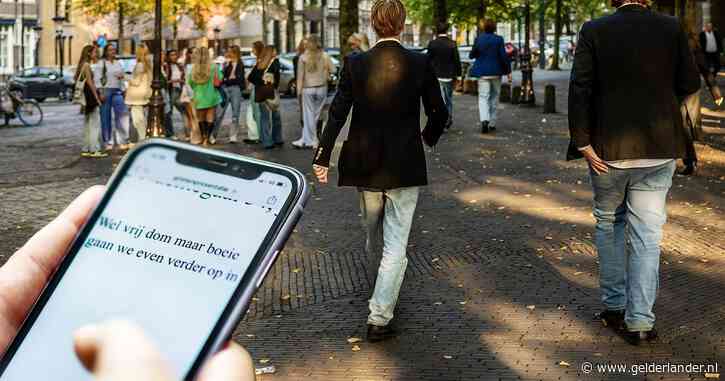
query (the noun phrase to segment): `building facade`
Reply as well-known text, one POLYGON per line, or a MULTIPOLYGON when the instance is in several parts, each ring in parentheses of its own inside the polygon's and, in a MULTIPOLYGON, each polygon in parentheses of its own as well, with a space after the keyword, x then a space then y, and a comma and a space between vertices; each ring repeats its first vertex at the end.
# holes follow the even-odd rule
POLYGON ((35 64, 38 35, 38 3, 34 0, 13 1, 4 0, 0 2, 0 76, 6 76, 26 67, 31 67, 35 64))

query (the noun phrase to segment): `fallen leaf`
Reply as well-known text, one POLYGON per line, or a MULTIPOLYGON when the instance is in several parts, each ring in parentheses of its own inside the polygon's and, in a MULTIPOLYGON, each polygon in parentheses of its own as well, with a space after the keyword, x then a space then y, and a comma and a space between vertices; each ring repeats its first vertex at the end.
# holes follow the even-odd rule
POLYGON ((254 338, 256 336, 253 334, 246 334, 246 337, 250 338, 254 338))
POLYGON ((719 379, 720 377, 720 373, 705 373, 704 376, 707 379, 719 379))
POLYGON ((459 304, 462 305, 466 305, 467 303, 467 301, 460 301, 459 304))
POLYGON ((577 276, 583 274, 583 272, 579 271, 576 272, 572 275, 577 276))
POLYGON ((443 355, 443 358, 449 360, 453 358, 452 356, 448 355, 443 355))
POLYGON ((546 236, 545 239, 548 240, 553 240, 553 237, 550 236, 546 236))
POLYGON ((430 261, 435 262, 439 261, 439 258, 435 257, 437 258, 434 258, 430 261))
POLYGON ((434 305, 441 305, 444 303, 440 302, 435 302, 434 305))
POLYGON ((534 305, 528 305, 526 308, 532 311, 537 307, 534 305))
POLYGON ((707 259, 703 258, 699 260, 701 261, 700 262, 704 263, 708 263, 710 261, 707 259))
POLYGON ((360 346, 356 345, 353 345, 351 349, 354 352, 356 352, 361 350, 360 346))
POLYGON ((562 367, 568 367, 572 366, 567 362, 565 361, 561 361, 556 364, 562 367))
POLYGON ((290 295, 285 295, 280 298, 283 300, 288 300, 290 299, 290 295))
POLYGON ((261 360, 260 358, 259 363, 264 364, 266 364, 271 361, 269 360, 271 359, 265 358, 262 359, 261 360))
POLYGON ((347 341, 350 345, 351 344, 357 343, 363 341, 360 338, 356 337, 351 337, 347 339, 347 341))
POLYGON ((300 268, 296 268, 291 271, 294 273, 298 273, 302 270, 300 268))

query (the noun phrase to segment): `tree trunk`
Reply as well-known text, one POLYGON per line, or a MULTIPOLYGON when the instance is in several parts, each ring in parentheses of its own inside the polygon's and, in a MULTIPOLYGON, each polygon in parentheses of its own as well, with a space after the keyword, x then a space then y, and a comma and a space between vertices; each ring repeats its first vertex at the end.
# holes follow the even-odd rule
POLYGON ((286 34, 287 42, 287 51, 292 51, 296 49, 296 40, 295 35, 296 31, 295 14, 295 0, 286 0, 287 10, 286 34))
POLYGON ((434 33, 438 33, 438 27, 443 25, 448 22, 448 18, 447 1, 445 0, 437 0, 433 9, 433 25, 434 33))
POLYGON ((124 45, 123 40, 124 42, 124 25, 123 27, 124 19, 124 10, 123 3, 119 1, 118 8, 118 51, 119 55, 125 55, 124 45))
POLYGON ((267 40, 268 33, 267 28, 268 30, 268 22, 267 11, 266 6, 267 0, 262 0, 262 40, 265 45, 267 44, 268 38, 267 40))
POLYGON ((480 2, 477 11, 477 29, 479 34, 484 32, 484 27, 487 11, 487 0, 480 0, 480 2))
POLYGON ((340 0, 339 5, 339 33, 341 53, 343 57, 349 52, 349 47, 347 43, 348 38, 354 33, 358 32, 359 27, 359 23, 358 0, 340 0))
POLYGON ((560 70, 559 62, 560 46, 560 39, 562 31, 562 6, 563 0, 556 0, 555 26, 554 49, 554 53, 552 65, 550 70, 560 70))

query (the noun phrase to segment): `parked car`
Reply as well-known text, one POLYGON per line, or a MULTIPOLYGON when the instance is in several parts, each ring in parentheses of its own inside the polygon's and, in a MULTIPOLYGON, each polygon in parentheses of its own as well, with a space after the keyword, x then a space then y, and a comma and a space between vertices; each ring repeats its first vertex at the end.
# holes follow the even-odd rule
POLYGON ((51 67, 33 67, 22 70, 9 78, 9 87, 11 91, 21 94, 22 98, 27 99, 34 99, 41 103, 47 98, 57 98, 66 99, 72 91, 73 83, 73 71, 69 70, 71 68, 64 68, 63 76, 60 75, 59 69, 51 67))

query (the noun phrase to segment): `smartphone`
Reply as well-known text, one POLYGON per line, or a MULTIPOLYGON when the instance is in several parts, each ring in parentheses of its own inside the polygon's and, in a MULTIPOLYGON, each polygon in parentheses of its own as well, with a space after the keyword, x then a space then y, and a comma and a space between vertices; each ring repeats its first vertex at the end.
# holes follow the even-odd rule
POLYGON ((303 175, 296 170, 285 166, 166 140, 149 140, 128 153, 109 182, 106 193, 84 226, 29 314, 0 363, 0 380, 84 380, 91 379, 73 353, 72 333, 81 326, 110 319, 127 319, 139 324, 170 362, 179 379, 193 379, 206 358, 220 349, 229 338, 248 307, 250 301, 302 214, 309 192, 303 175))

